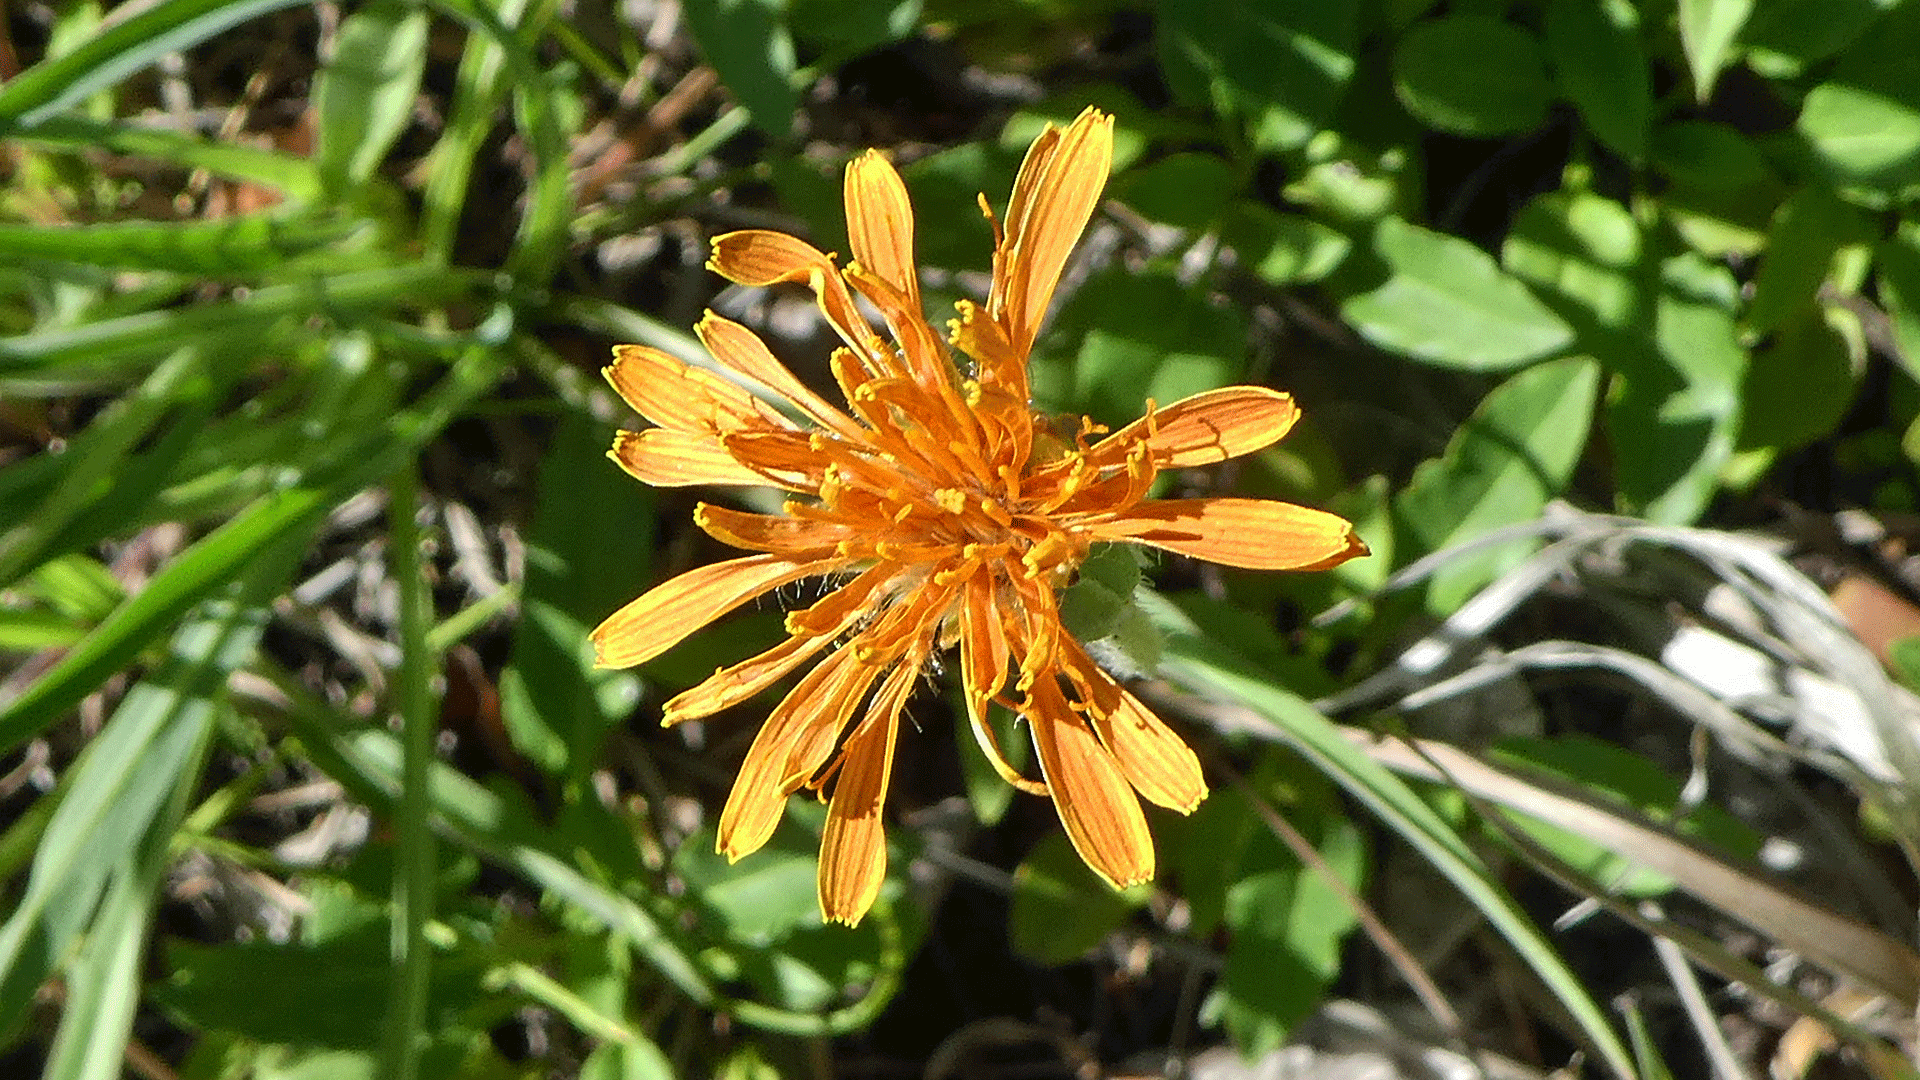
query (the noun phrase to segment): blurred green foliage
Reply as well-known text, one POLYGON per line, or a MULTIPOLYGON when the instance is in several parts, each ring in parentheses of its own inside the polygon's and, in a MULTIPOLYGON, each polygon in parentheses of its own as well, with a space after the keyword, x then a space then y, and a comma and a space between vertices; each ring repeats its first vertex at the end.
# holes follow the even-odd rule
MULTIPOLYGON (((770 849, 735 867, 710 854, 711 826, 670 825, 661 771, 683 765, 625 744, 653 789, 631 799, 602 790, 610 741, 646 699, 705 674, 707 651, 636 674, 592 671, 584 629, 665 571, 659 498, 599 460, 614 413, 588 376, 606 340, 640 340, 695 358, 681 315, 664 322, 585 269, 605 243, 663 223, 697 231, 765 212, 844 250, 836 170, 854 150, 831 96, 862 60, 932 43, 971 68, 1032 88, 980 107, 904 98, 893 110, 934 293, 987 262, 975 191, 998 201, 1034 133, 1094 102, 1119 118, 1110 214, 1126 252, 1075 283, 1034 361, 1041 404, 1119 425, 1156 401, 1245 380, 1299 389, 1314 423, 1243 471, 1247 491, 1332 505, 1358 520, 1376 558, 1317 581, 1227 580, 1226 598, 1132 599, 1138 567, 1105 567, 1073 596, 1074 618, 1128 659, 1231 694, 1285 729, 1293 752, 1236 746, 1252 777, 1184 821, 1157 820, 1185 937, 1222 953, 1201 1018, 1248 1051, 1275 1046, 1335 981, 1354 913, 1269 836, 1247 799, 1281 808, 1350 887, 1365 890, 1376 835, 1349 821, 1340 789, 1435 863, 1560 998, 1582 1042, 1619 1073, 1633 1068, 1612 1023, 1455 828, 1303 702, 1337 680, 1321 663, 1339 644, 1377 651, 1411 615, 1390 612, 1358 643, 1329 630, 1273 631, 1278 604, 1310 609, 1379 583, 1390 568, 1534 518, 1561 496, 1670 524, 1698 521, 1720 496, 1766 484, 1783 455, 1820 445, 1910 464, 1920 448, 1919 4, 1894 0, 1168 0, 683 0, 686 35, 725 93, 658 132, 619 206, 594 196, 602 126, 671 99, 671 45, 601 5, 567 13, 549 0, 381 0, 347 8, 314 51, 311 12, 293 0, 176 0, 119 8, 53 3, 0 94, 0 655, 0 750, 59 754, 57 783, 11 802, 1 840, 0 1039, 44 1053, 49 1078, 117 1077, 138 1017, 190 1033, 182 1076, 523 1076, 487 1032, 528 1004, 561 1018, 587 1076, 797 1075, 798 1045, 863 1029, 889 1004, 928 929, 903 873, 920 839, 898 828, 895 879, 858 932, 822 928, 812 906, 812 808, 798 808, 770 849), (295 592, 359 526, 363 499, 460 485, 429 463, 487 440, 461 429, 503 417, 539 420, 548 442, 518 529, 525 575, 490 593, 456 589, 418 543, 373 550, 389 578, 437 601, 429 620, 384 614, 372 630, 395 647, 347 701, 322 695, 273 637, 330 642, 321 605, 295 592), (180 67, 256 41, 285 41, 312 72, 297 137, 244 139, 166 103, 180 67), (167 875, 191 856, 295 895, 299 927, 275 940, 196 942, 156 929, 167 875), (234 827, 255 791, 325 777, 394 830, 345 858, 304 864, 234 827), (469 642, 485 644, 506 750, 522 771, 470 777, 435 755, 442 695, 404 695, 404 663, 423 680, 469 642), (1349 350, 1334 364, 1270 348, 1273 312, 1309 313, 1349 350), (470 891, 484 863, 538 900, 518 907, 470 891), (1907 433, 1895 449, 1857 441, 1867 427, 1907 433), (1123 63, 1080 62, 1118 36, 1123 63)), ((1106 891, 1052 835, 1019 864, 1009 885, 1012 946, 1036 964, 1062 964, 1167 910, 1106 891)), ((1450 565, 1425 591, 1426 615, 1445 615, 1532 549, 1517 538, 1450 565)), ((1596 787, 1652 765, 1534 747, 1527 754, 1596 787)), ((965 784, 983 823, 1007 814, 1006 791, 972 759, 965 784)), ((1911 509, 1913 488, 1895 482, 1872 497, 1911 509)))

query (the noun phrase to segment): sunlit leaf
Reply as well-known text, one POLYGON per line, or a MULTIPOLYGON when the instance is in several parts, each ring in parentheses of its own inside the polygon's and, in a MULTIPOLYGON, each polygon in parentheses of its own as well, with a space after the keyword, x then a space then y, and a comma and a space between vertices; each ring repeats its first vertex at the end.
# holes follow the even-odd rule
POLYGON ((1441 366, 1486 371, 1505 370, 1558 351, 1573 340, 1568 325, 1531 295, 1523 284, 1503 273, 1485 252, 1462 240, 1390 217, 1378 224, 1372 246, 1390 274, 1382 285, 1344 300, 1341 312, 1367 339, 1384 348, 1441 366))
POLYGON ((1678 0, 1678 17, 1681 40, 1693 81, 1696 100, 1704 102, 1711 98, 1719 75, 1730 59, 1732 44, 1754 9, 1754 0, 1678 0))

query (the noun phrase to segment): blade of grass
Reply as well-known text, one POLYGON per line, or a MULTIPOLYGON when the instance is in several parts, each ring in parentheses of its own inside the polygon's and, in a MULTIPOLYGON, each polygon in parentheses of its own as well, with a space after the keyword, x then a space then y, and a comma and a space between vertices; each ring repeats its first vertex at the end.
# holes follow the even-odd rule
POLYGON ((241 23, 306 0, 164 0, 129 17, 105 23, 98 35, 70 52, 27 69, 0 87, 0 119, 14 120, 30 128, 153 63, 165 54, 187 50, 241 23))
POLYGON ((389 473, 411 457, 500 375, 504 361, 491 350, 478 345, 467 350, 440 384, 411 409, 392 417, 386 431, 371 433, 336 460, 317 467, 310 487, 292 487, 266 496, 194 544, 160 570, 141 591, 122 604, 61 661, 0 712, 0 750, 11 749, 64 714, 113 673, 130 664, 175 619, 238 572, 260 548, 316 519, 357 491, 389 473))
MULTIPOLYGON (((269 546, 255 548, 251 567, 223 596, 206 602, 174 633, 169 656, 150 677, 135 685, 63 780, 58 805, 39 840, 23 896, 0 932, 0 1030, 12 1029, 32 1002, 34 990, 82 937, 103 936, 101 951, 82 954, 87 963, 97 965, 90 988, 102 996, 77 1014, 83 1026, 63 1038, 112 1044, 115 1029, 84 1027, 105 1015, 120 1015, 115 1002, 124 955, 113 936, 143 936, 145 913, 166 862, 169 844, 198 778, 219 697, 231 672, 252 655, 268 616, 267 602, 306 546, 306 537, 294 533, 269 546), (114 904, 99 908, 101 897, 115 895, 114 904), (104 923, 110 915, 130 925, 104 923)), ((125 1042, 124 1022, 117 1037, 125 1042)))
MULTIPOLYGON (((638 956, 692 1003, 766 1031, 795 1035, 830 1036, 857 1030, 871 1023, 896 992, 908 961, 897 923, 879 910, 871 915, 882 932, 883 957, 860 1000, 825 1014, 802 1013, 724 997, 712 983, 697 957, 698 950, 677 927, 659 918, 631 898, 600 884, 573 866, 537 832, 537 826, 500 797, 449 766, 434 763, 430 785, 436 822, 446 838, 527 880, 626 939, 638 956)), ((274 678, 286 721, 317 766, 344 786, 354 798, 384 813, 398 797, 401 750, 391 733, 373 729, 345 730, 334 713, 288 678, 274 678)))
POLYGON ((345 198, 367 183, 409 122, 426 63, 428 23, 424 9, 408 0, 376 0, 345 16, 337 33, 333 53, 317 76, 311 98, 318 121, 316 158, 324 181, 336 197, 345 198))
POLYGON ((317 170, 310 160, 278 152, 206 140, 165 128, 71 117, 51 118, 29 129, 0 119, 0 136, 32 146, 79 151, 104 151, 168 162, 185 169, 203 169, 215 175, 276 188, 295 205, 315 202, 322 190, 317 170))
POLYGON ((427 263, 337 274, 306 283, 269 286, 230 302, 128 315, 66 330, 37 332, 0 339, 0 387, 14 374, 41 373, 71 365, 98 379, 153 357, 190 344, 206 344, 208 337, 260 341, 283 319, 306 318, 319 311, 341 318, 387 311, 402 306, 441 303, 470 295, 484 284, 484 276, 427 263))
MULTIPOLYGON (((49 556, 79 545, 55 543, 71 522, 85 510, 105 502, 121 486, 134 451, 176 407, 186 406, 188 424, 171 426, 168 434, 193 432, 206 419, 214 386, 205 375, 203 353, 191 346, 179 350, 158 365, 138 387, 115 398, 70 444, 60 459, 64 466, 42 500, 30 507, 18 507, 14 526, 0 534, 0 588, 6 587, 49 556)), ((135 467, 151 473, 153 465, 177 454, 141 454, 135 467)), ((134 519, 131 510, 115 498, 110 508, 122 523, 134 519)))
POLYGON ((1252 729, 1257 736, 1285 742, 1402 836, 1474 904, 1565 1007, 1612 1072, 1625 1079, 1635 1076, 1632 1058, 1602 1010, 1551 945, 1457 832, 1406 784, 1354 747, 1338 728, 1300 698, 1274 686, 1244 662, 1197 636, 1194 628, 1168 601, 1143 594, 1143 606, 1169 634, 1164 669, 1175 682, 1204 697, 1230 700, 1271 723, 1271 727, 1252 729))
POLYGON ((10 750, 57 720, 114 673, 130 665, 165 629, 250 562, 263 547, 320 519, 328 506, 327 491, 312 489, 292 489, 266 498, 192 546, 153 577, 146 587, 119 607, 78 646, 0 712, 0 750, 10 750))
POLYGON ((517 125, 535 164, 514 245, 506 260, 505 271, 516 280, 543 285, 551 279, 565 242, 573 211, 570 187, 571 169, 566 155, 581 110, 574 98, 566 72, 541 68, 532 47, 555 8, 554 0, 540 0, 515 27, 507 25, 498 9, 476 0, 436 0, 437 8, 498 42, 513 89, 517 125), (569 109, 556 108, 557 102, 569 103, 569 109))
POLYGON ((0 224, 0 261, 42 260, 221 277, 253 277, 291 259, 343 241, 366 227, 363 222, 334 215, 292 214, 283 212, 191 221, 119 221, 94 224, 53 226, 0 224))
POLYGON ((1397 739, 1367 740, 1357 734, 1350 736, 1370 757, 1399 772, 1444 782, 1496 806, 1517 810, 1597 842, 1635 863, 1670 878, 1687 891, 1778 944, 1832 970, 1843 972, 1910 1008, 1920 1001, 1920 953, 1890 936, 1792 894, 1750 871, 1626 808, 1602 804, 1574 786, 1511 765, 1493 766, 1443 742, 1397 739))
MULTIPOLYGON (((428 257, 450 262, 454 242, 475 162, 495 122, 495 118, 508 93, 508 82, 500 77, 505 60, 504 50, 493 36, 473 32, 467 37, 446 127, 429 156, 430 170, 422 197, 423 209, 419 234, 428 257)), ((524 0, 503 0, 498 13, 504 25, 517 25, 525 9, 524 0)))

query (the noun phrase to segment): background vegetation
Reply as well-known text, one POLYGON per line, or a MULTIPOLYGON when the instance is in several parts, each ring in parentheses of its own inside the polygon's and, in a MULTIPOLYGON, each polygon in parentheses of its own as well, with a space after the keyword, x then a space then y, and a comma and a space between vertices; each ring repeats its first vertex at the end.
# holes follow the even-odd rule
POLYGON ((1025 1076, 1232 1069, 1293 1039, 1325 1069, 1339 1053, 1607 1076, 1911 1075, 1920 707, 1881 667, 1912 656, 1920 308, 1920 5, 1892 0, 680 0, 380 0, 348 6, 277 0, 44 1, 6 7, 0 59, 0 1073, 62 1077, 1025 1076), (748 225, 790 229, 844 252, 838 169, 865 146, 886 148, 909 178, 934 302, 981 293, 990 238, 973 196, 1003 200, 1025 144, 1091 102, 1118 117, 1117 171, 1035 364, 1040 403, 1113 423, 1207 386, 1257 381, 1294 391, 1309 423, 1260 458, 1176 482, 1326 505, 1354 518, 1376 554, 1325 576, 1244 575, 1174 560, 1091 572, 1074 596, 1080 628, 1154 670, 1143 690, 1203 748, 1216 793, 1193 819, 1154 818, 1164 871, 1155 887, 1115 896, 1079 868, 1044 801, 1014 796, 952 729, 943 687, 922 691, 897 773, 894 877, 859 931, 822 928, 812 903, 818 808, 797 804, 770 848, 732 868, 711 852, 712 817, 757 719, 750 710, 662 733, 658 703, 777 628, 777 611, 752 612, 634 674, 591 671, 584 630, 650 583, 715 554, 687 521, 691 498, 634 485, 600 456, 623 412, 594 375, 615 340, 699 356, 686 330, 707 304, 759 326, 800 371, 820 374, 826 347, 802 297, 727 291, 702 267, 708 235, 748 225))

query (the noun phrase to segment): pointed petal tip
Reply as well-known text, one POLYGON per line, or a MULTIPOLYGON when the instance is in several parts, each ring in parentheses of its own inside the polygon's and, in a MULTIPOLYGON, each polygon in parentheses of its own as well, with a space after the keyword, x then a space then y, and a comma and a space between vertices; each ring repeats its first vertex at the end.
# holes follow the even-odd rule
POLYGON ((822 906, 822 917, 823 923, 831 925, 835 924, 843 926, 849 929, 856 928, 866 913, 865 909, 857 911, 848 910, 844 911, 837 910, 831 911, 822 906))

